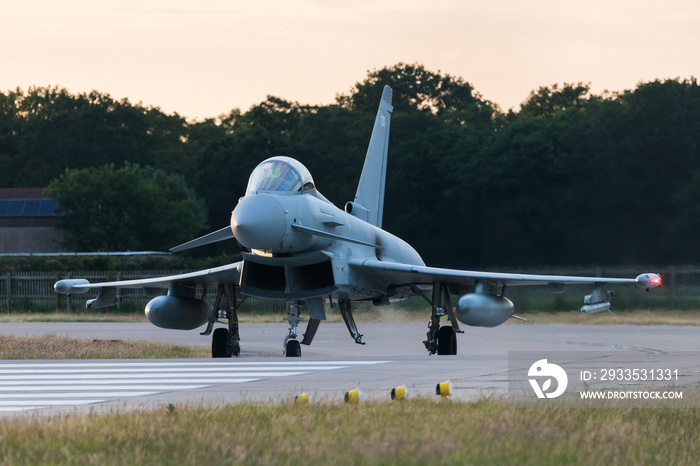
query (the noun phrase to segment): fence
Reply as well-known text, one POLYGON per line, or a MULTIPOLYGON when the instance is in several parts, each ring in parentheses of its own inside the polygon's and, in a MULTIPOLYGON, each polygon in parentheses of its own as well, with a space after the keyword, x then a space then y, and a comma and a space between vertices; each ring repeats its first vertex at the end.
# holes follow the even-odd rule
MULTIPOLYGON (((74 294, 70 296, 55 294, 53 287, 55 282, 61 279, 74 278, 86 278, 92 283, 111 281, 150 278, 157 276, 170 275, 190 272, 190 270, 141 270, 137 271, 88 271, 56 272, 5 272, 0 275, 0 312, 65 312, 72 313, 85 310, 86 300, 96 297, 96 291, 92 294, 74 294)), ((141 312, 151 297, 146 296, 141 289, 131 289, 125 288, 120 290, 120 294, 124 296, 124 301, 120 306, 120 310, 141 312)), ((286 306, 284 302, 266 299, 254 298, 249 298, 245 305, 249 309, 259 312, 270 313, 286 312, 286 306)), ((207 295, 212 304, 216 295, 216 289, 212 289, 207 295)))
MULTIPOLYGON (((85 278, 94 283, 108 281, 138 279, 189 272, 191 270, 141 270, 137 271, 83 271, 61 272, 5 272, 0 275, 0 312, 79 312, 85 310, 85 301, 96 296, 88 294, 75 294, 70 297, 54 294, 53 285, 58 280, 68 278, 85 278)), ((652 271, 661 273, 663 277, 663 287, 650 293, 637 292, 628 286, 610 286, 616 291, 613 303, 614 309, 700 309, 700 266, 637 267, 542 268, 517 271, 523 273, 619 277, 633 277, 641 271, 652 271)), ((544 287, 509 287, 506 294, 515 304, 518 311, 549 310, 571 310, 580 307, 583 295, 591 291, 582 286, 569 286, 564 294, 552 294, 544 287)), ((125 289, 119 291, 125 298, 119 310, 140 312, 151 298, 144 295, 141 289, 125 289)), ((283 301, 254 298, 249 298, 244 306, 249 311, 269 313, 287 313, 287 308, 283 301)), ((216 294, 214 289, 207 294, 212 303, 216 294)))

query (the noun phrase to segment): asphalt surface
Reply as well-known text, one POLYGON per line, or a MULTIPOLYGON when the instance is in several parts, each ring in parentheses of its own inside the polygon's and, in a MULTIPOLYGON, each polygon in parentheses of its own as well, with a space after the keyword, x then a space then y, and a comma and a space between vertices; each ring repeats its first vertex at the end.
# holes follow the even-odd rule
MULTIPOLYGON (((392 388, 405 384, 408 397, 435 397, 436 384, 447 380, 452 382, 452 399, 469 400, 482 396, 507 395, 514 367, 509 367, 509 355, 526 353, 524 362, 541 358, 577 360, 577 368, 587 368, 586 361, 604 356, 639 356, 625 367, 649 366, 650 362, 671 365, 682 375, 673 382, 678 388, 700 385, 700 327, 668 326, 529 324, 514 323, 495 328, 467 328, 464 334, 458 336, 458 356, 429 356, 422 343, 428 326, 423 322, 405 323, 358 323, 367 345, 355 345, 343 324, 321 324, 312 346, 302 346, 302 358, 285 358, 282 354, 282 341, 287 332, 286 323, 241 323, 241 356, 230 360, 164 360, 0 361, 0 414, 35 413, 46 414, 164 407, 171 403, 218 405, 244 400, 259 402, 288 402, 301 393, 310 392, 312 401, 343 401, 345 392, 359 387, 362 400, 389 400, 392 388)), ((93 339, 157 341, 183 345, 210 346, 210 338, 193 331, 164 330, 145 323, 5 323, 0 325, 0 335, 52 335, 93 339)))

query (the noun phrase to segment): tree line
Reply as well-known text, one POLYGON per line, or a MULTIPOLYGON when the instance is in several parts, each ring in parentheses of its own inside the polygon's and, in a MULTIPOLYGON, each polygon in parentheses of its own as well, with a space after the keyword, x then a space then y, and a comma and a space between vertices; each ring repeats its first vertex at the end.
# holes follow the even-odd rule
MULTIPOLYGON (((425 69, 421 64, 399 64, 374 71, 330 105, 310 106, 272 96, 244 112, 238 109, 217 117, 196 122, 95 91, 76 95, 56 87, 37 87, 0 93, 0 187, 47 187, 67 213, 60 223, 66 234, 66 247, 73 250, 164 249, 226 225, 254 167, 269 156, 286 155, 299 159, 311 172, 319 190, 339 207, 353 198, 383 85, 391 85, 394 95, 384 220, 385 228, 410 242, 430 265, 465 267, 579 264, 641 264, 696 263, 700 261, 700 113, 700 88, 695 78, 651 81, 623 92, 594 95, 586 83, 555 85, 534 89, 518 110, 504 111, 481 95, 463 78, 425 69)), ((237 247, 230 243, 209 252, 233 251, 237 247)))

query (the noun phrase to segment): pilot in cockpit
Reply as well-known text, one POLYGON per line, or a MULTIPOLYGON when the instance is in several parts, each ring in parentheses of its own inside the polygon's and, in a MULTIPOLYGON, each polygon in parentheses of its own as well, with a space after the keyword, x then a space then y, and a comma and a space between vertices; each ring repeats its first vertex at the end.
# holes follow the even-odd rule
POLYGON ((246 194, 268 191, 294 193, 307 191, 315 187, 313 180, 309 171, 300 162, 288 157, 274 157, 263 162, 255 168, 251 175, 246 192, 246 194))

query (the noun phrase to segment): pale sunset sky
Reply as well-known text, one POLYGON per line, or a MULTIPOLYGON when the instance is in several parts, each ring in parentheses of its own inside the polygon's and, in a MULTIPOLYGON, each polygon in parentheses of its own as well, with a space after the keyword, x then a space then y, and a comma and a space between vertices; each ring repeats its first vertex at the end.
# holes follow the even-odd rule
POLYGON ((236 107, 244 110, 264 100, 268 94, 304 104, 328 104, 367 76, 367 71, 403 62, 423 64, 428 70, 458 76, 473 84, 476 91, 505 109, 516 108, 538 87, 563 82, 590 82, 593 92, 632 90, 640 81, 700 75, 700 3, 696 0, 590 0, 582 3, 563 0, 436 0, 430 1, 408 0, 227 0, 0 0, 0 91, 58 84, 74 94, 94 90, 192 118, 215 117, 236 107))

